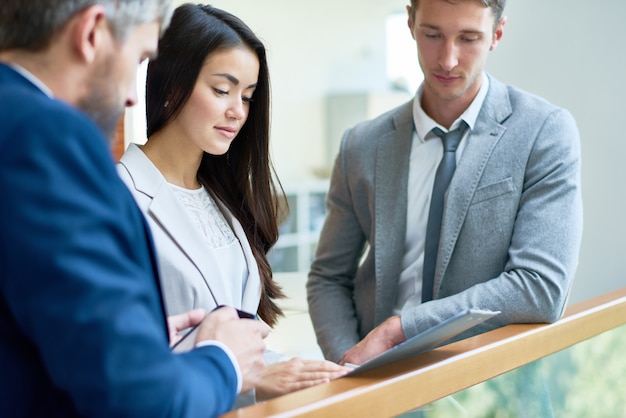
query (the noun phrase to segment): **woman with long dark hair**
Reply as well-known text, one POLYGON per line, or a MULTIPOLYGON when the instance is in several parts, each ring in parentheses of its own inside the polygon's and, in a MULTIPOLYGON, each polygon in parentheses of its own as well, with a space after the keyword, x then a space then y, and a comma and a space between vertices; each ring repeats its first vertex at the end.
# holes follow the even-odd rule
MULTIPOLYGON (((274 300, 284 296, 273 278, 266 254, 278 238, 277 220, 283 192, 274 175, 269 153, 270 109, 270 85, 265 49, 258 37, 238 18, 222 10, 206 5, 185 4, 176 9, 170 25, 160 41, 158 57, 149 63, 146 83, 147 129, 148 141, 142 147, 131 144, 120 161, 119 171, 149 222, 156 245, 167 314, 172 315, 199 308, 209 311, 220 305, 228 305, 254 314, 273 327, 282 313, 274 300)), ((344 374, 346 369, 328 361, 291 359, 267 365, 261 384, 256 389, 256 399, 264 399, 323 382, 344 374)))

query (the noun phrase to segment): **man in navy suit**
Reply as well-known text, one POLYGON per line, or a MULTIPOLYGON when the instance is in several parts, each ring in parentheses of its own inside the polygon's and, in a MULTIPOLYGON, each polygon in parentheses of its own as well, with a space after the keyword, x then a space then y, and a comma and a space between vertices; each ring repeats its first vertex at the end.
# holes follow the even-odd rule
MULTIPOLYGON (((221 309, 203 318, 196 340, 196 348, 184 354, 173 354, 168 344, 168 326, 163 309, 150 234, 143 217, 124 184, 118 178, 103 131, 111 135, 124 107, 136 102, 134 79, 137 64, 156 53, 159 32, 168 22, 171 9, 170 0, 3 0, 0 12, 0 191, 3 195, 0 216, 0 417, 118 416, 149 417, 166 416, 216 416, 230 409, 238 391, 248 391, 259 379, 267 327, 255 320, 239 320, 234 308, 221 309)), ((179 329, 200 320, 184 317, 169 325, 179 329)))

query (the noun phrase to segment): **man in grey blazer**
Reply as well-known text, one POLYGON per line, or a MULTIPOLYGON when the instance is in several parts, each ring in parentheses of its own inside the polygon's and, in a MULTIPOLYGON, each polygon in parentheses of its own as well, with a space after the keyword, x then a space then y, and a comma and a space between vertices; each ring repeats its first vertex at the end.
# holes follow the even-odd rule
POLYGON ((413 100, 373 120, 359 124, 345 133, 333 172, 328 198, 328 214, 307 283, 309 309, 317 337, 326 359, 359 364, 467 308, 498 310, 501 314, 463 334, 459 339, 511 323, 552 322, 561 317, 575 272, 582 233, 579 132, 570 113, 542 99, 501 83, 483 71, 487 56, 500 41, 506 21, 502 14, 505 0, 415 0, 407 7, 409 28, 416 43, 424 80, 413 100), (442 142, 431 132, 436 126, 444 131, 456 129, 462 123, 469 125, 456 152, 457 167, 446 193, 435 270, 432 300, 422 302, 422 276, 427 218, 435 173, 443 152, 442 142))

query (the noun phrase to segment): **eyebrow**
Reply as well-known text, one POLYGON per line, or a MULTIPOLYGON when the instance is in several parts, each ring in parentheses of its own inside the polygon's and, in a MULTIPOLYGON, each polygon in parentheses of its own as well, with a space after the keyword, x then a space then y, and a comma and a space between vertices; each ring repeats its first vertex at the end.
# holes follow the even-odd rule
MULTIPOLYGON (((476 34, 480 35, 484 33, 484 32, 477 30, 465 29, 460 31, 460 33, 469 34, 476 34)), ((436 30, 441 30, 439 26, 428 24, 420 24, 419 27, 424 28, 436 30)))
MULTIPOLYGON (((216 76, 220 76, 225 78, 229 80, 233 85, 237 86, 240 82, 237 78, 230 74, 226 73, 217 73, 212 75, 216 76)), ((255 83, 248 86, 247 89, 253 88, 257 88, 257 83, 255 83)))

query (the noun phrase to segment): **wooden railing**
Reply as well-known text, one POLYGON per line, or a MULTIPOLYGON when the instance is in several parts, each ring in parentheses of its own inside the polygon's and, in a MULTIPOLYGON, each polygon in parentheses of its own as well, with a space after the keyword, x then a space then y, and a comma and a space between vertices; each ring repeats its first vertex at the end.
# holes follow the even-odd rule
POLYGON ((269 401, 230 412, 223 416, 228 418, 269 417, 383 417, 394 416, 417 408, 542 358, 626 323, 626 287, 570 306, 561 320, 551 324, 515 324, 447 345, 425 353, 379 368, 279 397, 269 401))

